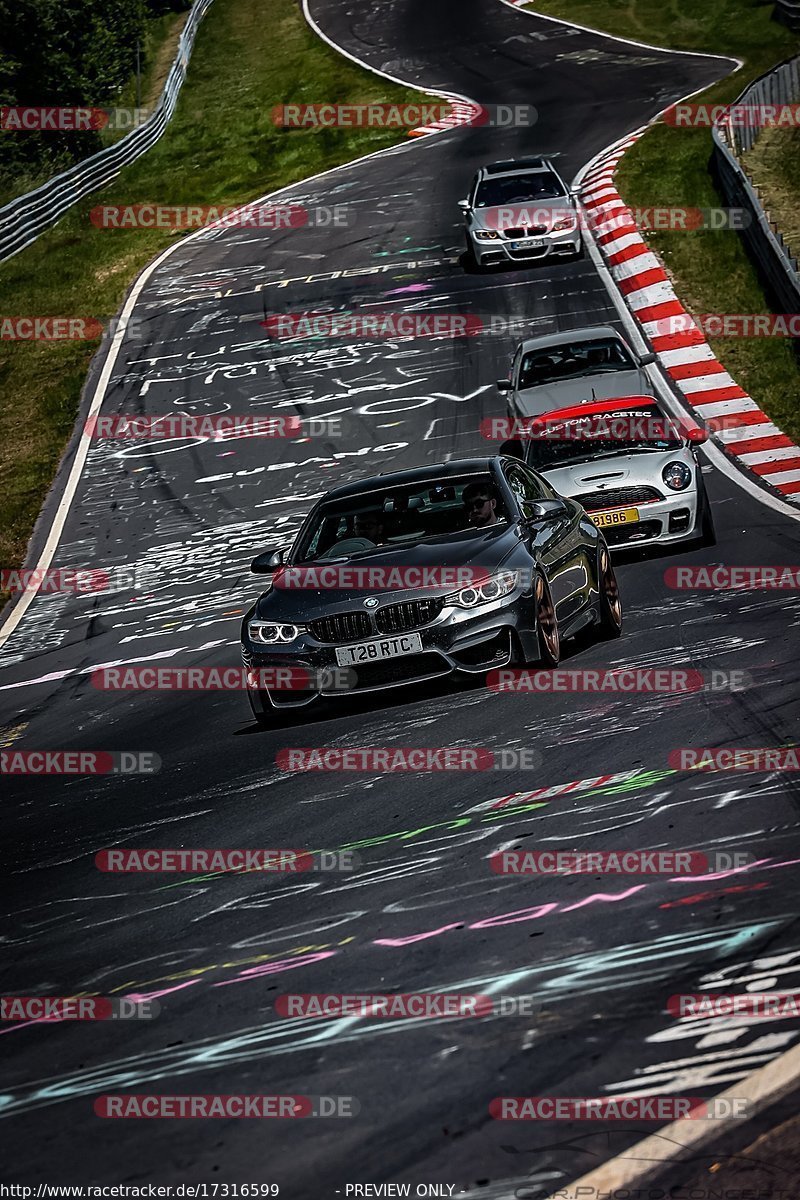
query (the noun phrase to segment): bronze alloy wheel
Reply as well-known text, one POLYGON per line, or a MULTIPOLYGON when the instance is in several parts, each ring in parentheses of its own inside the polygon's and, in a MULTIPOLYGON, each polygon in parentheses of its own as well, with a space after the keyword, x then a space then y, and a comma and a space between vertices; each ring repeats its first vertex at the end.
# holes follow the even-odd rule
POLYGON ((607 547, 603 546, 599 558, 599 593, 600 625, 606 637, 615 638, 620 636, 622 629, 623 616, 618 584, 607 547))
POLYGON ((536 609, 536 618, 540 659, 542 665, 552 667, 557 666, 560 660, 560 638, 555 611, 549 586, 543 576, 537 575, 534 592, 536 609))

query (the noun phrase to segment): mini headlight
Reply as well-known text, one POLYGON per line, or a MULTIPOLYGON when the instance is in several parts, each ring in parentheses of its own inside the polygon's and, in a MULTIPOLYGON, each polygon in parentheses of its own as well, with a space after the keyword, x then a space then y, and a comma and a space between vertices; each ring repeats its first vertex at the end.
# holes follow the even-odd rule
POLYGON ((478 240, 494 240, 498 239, 500 235, 497 231, 487 230, 476 230, 475 235, 478 240))
POLYGON ((293 642, 306 631, 305 627, 287 623, 274 623, 257 620, 251 620, 248 624, 248 632, 250 639, 253 643, 266 645, 287 644, 293 642))
POLYGON ((518 581, 517 571, 504 571, 490 577, 484 582, 477 586, 471 586, 445 596, 444 601, 445 605, 449 605, 466 608, 473 608, 483 604, 490 603, 512 592, 517 585, 518 581))
POLYGON ((671 489, 677 491, 686 489, 692 481, 692 473, 688 466, 682 462, 678 461, 673 461, 666 464, 662 471, 662 478, 667 486, 671 489))

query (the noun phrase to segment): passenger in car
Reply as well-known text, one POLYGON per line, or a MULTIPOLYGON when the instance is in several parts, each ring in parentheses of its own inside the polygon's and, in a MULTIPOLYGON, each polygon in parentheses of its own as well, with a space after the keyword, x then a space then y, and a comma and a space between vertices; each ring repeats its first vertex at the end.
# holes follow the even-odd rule
POLYGON ((371 510, 364 512, 357 513, 354 520, 354 536, 368 539, 376 545, 382 545, 386 540, 386 536, 382 513, 377 510, 371 510))

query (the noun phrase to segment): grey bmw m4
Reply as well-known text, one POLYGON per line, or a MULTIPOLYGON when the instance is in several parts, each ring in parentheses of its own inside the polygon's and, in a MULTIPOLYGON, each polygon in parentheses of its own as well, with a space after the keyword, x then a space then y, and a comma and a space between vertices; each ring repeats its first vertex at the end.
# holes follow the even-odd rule
POLYGON ((622 628, 622 611, 616 579, 604 537, 577 502, 559 496, 536 471, 510 456, 456 461, 372 477, 331 490, 313 507, 290 548, 265 549, 252 563, 252 572, 271 575, 270 583, 243 619, 241 635, 251 709, 259 724, 268 726, 279 709, 305 707, 327 697, 393 688, 456 673, 475 675, 514 663, 556 666, 562 641, 593 625, 601 637, 618 637, 622 628))

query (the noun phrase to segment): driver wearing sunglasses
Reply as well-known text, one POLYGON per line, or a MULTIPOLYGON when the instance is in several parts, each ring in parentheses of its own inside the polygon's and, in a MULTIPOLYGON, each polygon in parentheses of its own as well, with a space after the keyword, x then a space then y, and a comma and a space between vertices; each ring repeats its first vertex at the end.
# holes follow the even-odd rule
POLYGON ((497 498, 493 488, 489 485, 474 483, 465 487, 462 496, 466 519, 471 526, 478 528, 490 525, 498 519, 496 511, 497 507, 497 498))

